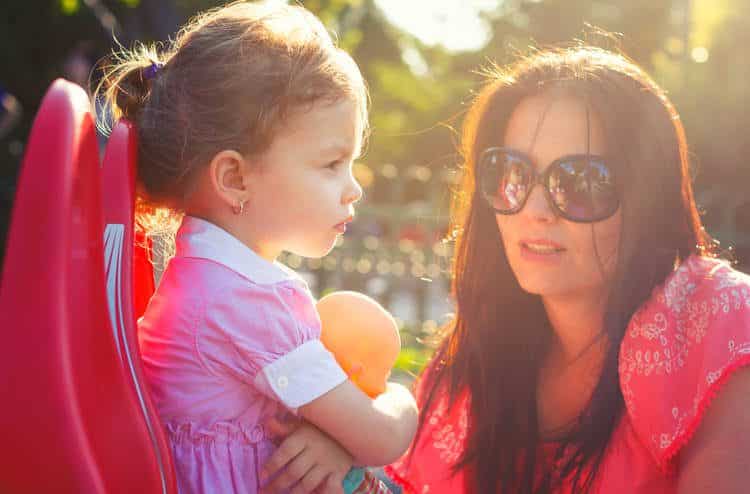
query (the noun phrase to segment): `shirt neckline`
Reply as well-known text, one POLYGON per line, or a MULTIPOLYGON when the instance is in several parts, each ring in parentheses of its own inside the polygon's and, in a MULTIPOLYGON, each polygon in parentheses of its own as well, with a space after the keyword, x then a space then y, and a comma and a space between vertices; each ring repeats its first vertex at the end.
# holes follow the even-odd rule
POLYGON ((231 234, 217 225, 201 218, 185 215, 176 236, 176 246, 175 257, 198 258, 210 260, 223 265, 247 278, 257 284, 267 285, 280 283, 292 280, 300 282, 306 286, 304 280, 295 272, 277 261, 270 261, 262 257, 231 234))

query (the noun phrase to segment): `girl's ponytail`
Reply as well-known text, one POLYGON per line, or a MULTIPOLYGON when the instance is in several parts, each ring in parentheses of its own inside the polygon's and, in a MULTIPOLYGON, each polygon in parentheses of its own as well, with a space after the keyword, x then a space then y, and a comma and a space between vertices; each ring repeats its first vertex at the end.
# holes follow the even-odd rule
MULTIPOLYGON (((103 74, 94 94, 94 100, 97 104, 97 125, 103 133, 110 134, 117 119, 124 118, 140 128, 143 123, 141 117, 146 107, 151 101, 152 90, 164 66, 155 48, 138 45, 132 50, 124 50, 111 54, 102 67, 103 74)), ((135 206, 135 228, 154 240, 154 244, 146 249, 154 257, 150 260, 162 271, 168 260, 172 257, 174 248, 174 236, 182 216, 180 212, 170 207, 164 207, 163 201, 153 202, 147 192, 154 189, 159 190, 160 182, 169 183, 170 176, 161 180, 152 178, 161 168, 159 164, 141 152, 143 146, 139 137, 139 154, 137 174, 138 193, 135 206)))
POLYGON ((95 100, 101 105, 98 122, 99 127, 103 132, 108 134, 111 130, 113 122, 120 118, 124 118, 136 124, 139 116, 147 103, 153 86, 163 66, 155 48, 139 45, 135 49, 113 53, 103 67, 103 76, 94 93, 95 100))

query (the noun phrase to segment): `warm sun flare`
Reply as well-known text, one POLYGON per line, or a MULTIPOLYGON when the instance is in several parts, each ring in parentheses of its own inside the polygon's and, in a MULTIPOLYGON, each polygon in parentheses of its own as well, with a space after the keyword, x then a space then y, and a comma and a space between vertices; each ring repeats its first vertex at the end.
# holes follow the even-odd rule
POLYGON ((400 0, 376 0, 376 3, 386 15, 389 20, 398 27, 407 30, 428 45, 440 44, 454 52, 480 49, 488 40, 491 34, 489 25, 481 17, 481 13, 494 11, 502 4, 502 0, 411 0, 407 2, 400 0))

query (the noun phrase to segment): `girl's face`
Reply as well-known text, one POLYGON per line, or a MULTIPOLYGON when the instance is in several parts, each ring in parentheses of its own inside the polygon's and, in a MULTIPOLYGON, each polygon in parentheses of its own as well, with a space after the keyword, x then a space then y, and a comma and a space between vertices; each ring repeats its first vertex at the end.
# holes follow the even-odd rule
POLYGON ((269 149, 259 159, 251 175, 251 195, 245 211, 249 236, 254 239, 253 249, 262 256, 272 260, 282 251, 289 251, 305 257, 322 257, 333 248, 337 237, 345 231, 347 223, 353 219, 355 202, 361 198, 362 190, 352 173, 352 164, 360 149, 361 143, 362 125, 356 103, 347 98, 332 104, 321 102, 290 117, 278 132, 269 149))
MULTIPOLYGON (((541 187, 535 186, 522 210, 514 215, 496 215, 496 220, 509 263, 521 287, 530 293, 552 298, 572 296, 597 296, 602 293, 614 271, 620 234, 621 214, 619 210, 611 218, 591 224, 574 223, 556 216, 541 187)), ((587 153, 606 156, 605 142, 601 127, 595 115, 590 114, 590 128, 587 124, 585 108, 576 98, 544 94, 522 100, 510 117, 503 140, 503 146, 525 152, 533 161, 539 173, 557 158, 567 155, 587 153), (587 136, 590 141, 587 150, 587 136)))

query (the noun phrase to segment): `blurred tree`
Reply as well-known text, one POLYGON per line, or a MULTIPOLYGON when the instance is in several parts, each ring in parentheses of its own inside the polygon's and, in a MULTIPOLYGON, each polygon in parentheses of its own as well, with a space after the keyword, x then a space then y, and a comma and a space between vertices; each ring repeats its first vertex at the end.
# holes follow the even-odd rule
POLYGON ((704 222, 708 230, 722 242, 722 246, 731 246, 735 249, 740 268, 750 272, 750 197, 747 192, 750 181, 750 169, 745 162, 750 152, 750 113, 750 86, 746 83, 750 78, 750 59, 744 47, 750 45, 750 4, 745 0, 693 0, 691 16, 687 21, 689 32, 679 60, 661 58, 658 73, 663 74, 678 106, 681 110, 696 165, 698 196, 706 212, 704 222))

